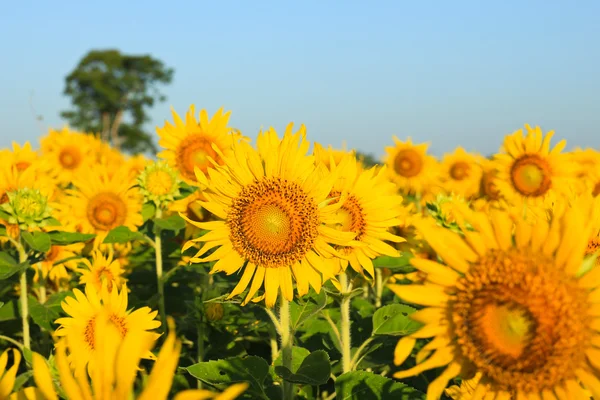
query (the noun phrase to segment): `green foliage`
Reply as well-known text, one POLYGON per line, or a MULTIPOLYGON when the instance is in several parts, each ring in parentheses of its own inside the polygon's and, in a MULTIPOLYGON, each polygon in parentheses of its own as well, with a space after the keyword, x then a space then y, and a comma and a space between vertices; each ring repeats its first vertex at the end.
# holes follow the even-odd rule
POLYGON ((324 290, 317 294, 308 295, 303 298, 290 303, 290 309, 291 329, 295 331, 304 323, 325 307, 327 303, 327 296, 324 290))
POLYGON ((128 227, 124 226, 120 226, 110 230, 102 243, 108 244, 113 243, 126 243, 135 240, 143 240, 145 236, 141 233, 136 231, 131 231, 128 227))
POLYGON ((401 304, 390 304, 378 309, 373 316, 373 335, 384 335, 405 336, 414 332, 420 328, 421 324, 411 319, 409 315, 415 311, 415 309, 409 306, 401 304))
POLYGON ((36 251, 44 253, 50 250, 51 246, 51 237, 47 233, 39 231, 31 232, 23 231, 21 234, 22 239, 25 241, 30 248, 36 251))
POLYGON ((425 395, 417 390, 402 383, 393 380, 370 372, 362 371, 356 371, 343 374, 338 377, 335 383, 336 393, 336 400, 391 400, 393 399, 402 400, 425 399, 425 395))
POLYGON ((73 232, 53 231, 48 233, 50 237, 52 245, 64 246, 76 243, 86 242, 94 238, 96 236, 93 234, 88 234, 73 232))
MULTIPOLYGON (((295 354, 296 358, 300 358, 301 362, 297 369, 293 366, 292 371, 283 366, 276 366, 275 370, 278 375, 287 381, 298 384, 319 385, 326 383, 329 379, 331 371, 331 367, 328 354, 322 350, 318 350, 301 358, 298 353, 295 354)), ((298 361, 293 356, 292 360, 297 365, 298 361)))
POLYGON ((5 252, 0 252, 0 280, 7 279, 16 274, 18 274, 24 271, 29 267, 29 263, 23 263, 19 264, 11 255, 5 252))
POLYGON ((155 225, 161 229, 164 230, 176 231, 177 232, 185 228, 186 224, 185 220, 178 215, 174 214, 170 216, 165 218, 159 218, 154 220, 155 225))
POLYGON ((173 70, 165 66, 163 62, 148 55, 129 55, 112 50, 91 50, 66 78, 64 94, 71 98, 74 109, 62 112, 62 117, 66 118, 73 127, 89 132, 101 132, 106 136, 112 136, 113 144, 120 145, 124 149, 134 152, 155 150, 152 138, 142 127, 148 120, 146 108, 151 107, 158 101, 164 101, 165 97, 158 89, 158 85, 171 83, 173 70))

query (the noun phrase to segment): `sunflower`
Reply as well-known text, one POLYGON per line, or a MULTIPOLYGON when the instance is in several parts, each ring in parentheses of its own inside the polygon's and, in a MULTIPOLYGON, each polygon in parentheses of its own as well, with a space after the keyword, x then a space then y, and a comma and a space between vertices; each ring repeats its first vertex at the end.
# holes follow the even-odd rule
POLYGON ((54 289, 64 288, 67 284, 70 278, 70 271, 76 271, 78 262, 77 257, 81 252, 84 246, 83 242, 64 246, 53 245, 46 254, 43 260, 35 265, 35 271, 34 282, 40 281, 40 277, 44 280, 48 280, 53 283, 54 289))
POLYGON ((349 245, 355 234, 351 232, 341 232, 326 225, 338 222, 337 212, 345 202, 346 194, 342 193, 338 202, 327 201, 336 177, 322 164, 315 164, 315 158, 306 154, 310 144, 305 138, 305 128, 303 124, 298 132, 292 133, 293 124, 288 124, 283 139, 279 139, 274 128, 257 136, 258 151, 245 142, 234 143, 232 155, 219 154, 226 166, 208 170, 208 178, 199 169, 197 177, 206 188, 204 195, 207 200, 199 203, 221 220, 209 222, 195 222, 181 214, 189 223, 210 232, 186 243, 184 251, 200 241, 204 244, 192 261, 197 263, 218 260, 210 273, 224 271, 230 275, 244 267, 243 275, 229 297, 237 296, 251 283, 249 291, 243 303, 250 301, 264 282, 266 303, 269 308, 274 305, 280 288, 285 299, 293 300, 293 277, 297 284, 298 295, 306 295, 311 285, 318 293, 324 279, 334 279, 334 272, 322 258, 340 255, 330 244, 349 245), (202 258, 208 250, 219 246, 218 250, 202 258))
POLYGON ((87 135, 82 133, 72 131, 65 127, 60 131, 50 130, 47 136, 40 140, 42 156, 47 160, 52 169, 51 170, 60 184, 68 184, 76 177, 87 170, 95 158, 87 135))
POLYGON ((108 292, 113 291, 113 286, 120 290, 125 281, 123 276, 124 271, 119 260, 115 259, 112 247, 108 247, 108 252, 105 256, 102 251, 97 249, 92 252, 92 262, 85 258, 81 261, 87 269, 81 268, 77 271, 81 273, 79 283, 83 285, 90 284, 94 286, 97 292, 101 291, 103 285, 106 285, 108 292))
MULTIPOLYGON (((181 341, 176 338, 174 322, 169 318, 170 330, 153 367, 139 395, 134 397, 134 386, 140 361, 152 348, 155 343, 155 337, 148 332, 138 331, 127 332, 124 338, 115 326, 109 313, 101 312, 97 318, 94 331, 91 333, 98 348, 102 350, 95 353, 95 362, 98 366, 91 375, 91 384, 88 378, 80 375, 69 364, 68 358, 79 350, 71 341, 63 339, 57 343, 55 357, 59 380, 65 393, 70 400, 116 399, 165 400, 169 393, 178 364, 181 347, 181 341)), ((58 400, 57 392, 54 386, 52 375, 44 358, 37 353, 33 353, 33 363, 34 379, 38 389, 46 400, 58 400)), ((211 392, 204 390, 187 390, 176 395, 174 400, 197 399, 220 399, 211 392)), ((248 383, 234 384, 222 394, 229 392, 232 396, 220 398, 224 400, 232 400, 245 391, 248 383)))
POLYGON ((12 144, 12 151, 8 149, 4 149, 0 151, 0 158, 7 160, 9 165, 13 166, 20 172, 25 170, 39 159, 38 153, 32 150, 30 142, 27 142, 22 146, 17 143, 13 141, 12 144))
POLYGON ((83 173, 74 180, 75 189, 67 190, 68 196, 63 201, 61 218, 77 226, 80 232, 97 234, 95 244, 101 244, 109 231, 119 226, 125 226, 134 231, 144 222, 141 215, 142 198, 129 175, 127 170, 122 168, 110 178, 107 168, 101 165, 97 165, 92 169, 83 173))
POLYGON ((445 394, 454 400, 472 400, 474 392, 481 378, 481 373, 477 373, 473 378, 465 380, 461 382, 460 386, 454 385, 449 387, 445 390, 445 394))
MULTIPOLYGON (((153 311, 148 307, 143 307, 134 311, 127 310, 128 298, 126 284, 122 287, 121 291, 115 289, 109 292, 106 285, 98 292, 93 284, 86 284, 85 289, 85 294, 78 289, 73 290, 75 297, 67 297, 61 304, 64 311, 69 317, 59 318, 54 322, 60 325, 55 334, 59 337, 65 337, 71 350, 69 360, 76 372, 86 371, 84 367, 88 366, 88 370, 93 377, 95 363, 98 358, 98 344, 94 335, 97 323, 98 316, 106 312, 113 328, 117 329, 122 339, 128 334, 139 335, 145 332, 150 334, 155 340, 160 335, 148 331, 158 328, 162 324, 156 319, 157 311, 153 311)), ((144 358, 152 358, 151 353, 147 353, 144 358)))
POLYGON ((337 274, 345 270, 349 263, 356 272, 364 274, 365 269, 371 277, 375 277, 372 259, 382 254, 393 257, 399 257, 398 251, 384 241, 389 241, 397 243, 404 241, 404 239, 389 232, 392 227, 401 223, 406 211, 402 205, 403 198, 396 194, 391 194, 395 185, 387 179, 385 168, 374 167, 367 170, 362 170, 360 165, 353 155, 347 155, 338 163, 331 156, 330 165, 331 171, 337 177, 329 197, 336 202, 342 193, 347 193, 346 199, 337 212, 340 222, 334 226, 341 231, 355 233, 355 242, 360 242, 361 246, 342 247, 338 245, 338 250, 345 258, 332 257, 326 260, 337 274))
POLYGON ((228 127, 230 112, 223 113, 223 108, 219 109, 209 121, 207 110, 201 110, 199 123, 195 117, 195 108, 193 104, 185 115, 185 123, 173 109, 172 113, 175 125, 166 121, 163 128, 157 128, 157 132, 160 138, 159 145, 165 149, 157 155, 166 160, 170 165, 178 170, 185 181, 191 184, 197 183, 194 168, 199 168, 202 172, 206 172, 208 168, 212 166, 210 159, 221 165, 224 163, 221 153, 226 157, 231 155, 231 146, 241 135, 232 132, 232 128, 228 127))
POLYGON ((420 285, 388 285, 404 301, 425 306, 410 317, 425 325, 416 332, 400 340, 395 350, 395 364, 400 366, 411 353, 418 338, 432 338, 417 354, 417 365, 393 375, 399 380, 433 368, 444 367, 443 372, 428 386, 427 399, 438 399, 449 381, 457 375, 469 380, 479 372, 482 376, 474 391, 474 398, 516 399, 535 398, 580 399, 584 396, 580 382, 600 399, 600 376, 596 344, 600 338, 600 328, 596 322, 600 303, 600 268, 589 268, 583 261, 590 228, 586 223, 588 207, 572 207, 562 214, 555 214, 551 222, 539 221, 535 227, 521 221, 514 225, 504 212, 493 210, 488 214, 465 211, 465 217, 475 230, 464 232, 464 237, 428 223, 419 223, 417 227, 447 265, 432 261, 413 258, 411 263, 418 269, 427 273, 427 283, 420 285))
POLYGON ((425 143, 415 145, 409 137, 405 143, 401 141, 394 135, 395 146, 386 147, 387 156, 383 162, 387 165, 391 178, 404 192, 420 194, 436 181, 437 162, 434 157, 426 154, 429 145, 425 143))
POLYGON ((442 185, 447 193, 454 193, 469 198, 477 194, 480 188, 480 183, 482 175, 482 170, 479 161, 481 157, 467 153, 462 147, 458 147, 452 154, 446 154, 443 159, 440 166, 441 172, 442 185))
POLYGON ((8 361, 8 355, 10 350, 5 350, 0 356, 0 399, 7 399, 12 392, 15 383, 16 377, 21 359, 21 354, 17 349, 12 349, 13 357, 13 363, 10 368, 6 369, 8 361))
MULTIPOLYGON (((213 219, 213 215, 203 208, 200 202, 206 200, 202 191, 198 190, 184 198, 173 202, 169 206, 167 214, 177 214, 181 213, 185 214, 187 218, 195 222, 206 222, 213 219)), ((194 225, 190 224, 186 224, 184 235, 185 239, 193 238, 198 236, 202 230, 194 225)))
POLYGON ((321 145, 317 143, 314 144, 314 153, 317 162, 321 162, 330 169, 332 168, 331 162, 332 158, 335 164, 335 165, 339 165, 342 160, 349 155, 356 156, 356 150, 346 150, 346 144, 344 141, 342 149, 334 149, 330 144, 326 149, 321 145))
POLYGON ((551 131, 544 136, 539 126, 532 128, 526 124, 527 135, 523 138, 523 129, 519 130, 510 135, 506 136, 502 147, 505 153, 495 155, 498 171, 496 185, 501 195, 508 201, 516 205, 539 205, 545 202, 554 195, 561 195, 568 191, 570 178, 574 178, 576 171, 576 165, 570 161, 568 155, 560 153, 567 143, 563 140, 550 151, 550 140, 555 132, 551 131))
POLYGON ((138 176, 150 162, 151 161, 142 154, 140 154, 133 156, 129 157, 125 162, 125 168, 129 170, 129 173, 132 179, 136 179, 138 176))

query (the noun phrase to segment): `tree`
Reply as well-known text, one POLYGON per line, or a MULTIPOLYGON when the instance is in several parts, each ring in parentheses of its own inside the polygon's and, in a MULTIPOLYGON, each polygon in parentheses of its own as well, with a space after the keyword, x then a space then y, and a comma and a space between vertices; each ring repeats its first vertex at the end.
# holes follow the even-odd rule
POLYGON ((380 164, 374 155, 367 153, 360 152, 356 151, 356 157, 365 167, 369 168, 374 166, 380 164))
POLYGON ((173 76, 173 69, 165 67, 162 61, 155 59, 148 55, 130 55, 122 54, 117 50, 91 50, 80 62, 77 66, 66 78, 65 94, 71 98, 74 109, 60 113, 75 128, 89 132, 101 132, 101 137, 115 147, 133 152, 156 151, 151 135, 143 131, 143 125, 148 119, 145 108, 154 106, 155 101, 163 101, 167 98, 158 91, 159 84, 169 84, 173 76))

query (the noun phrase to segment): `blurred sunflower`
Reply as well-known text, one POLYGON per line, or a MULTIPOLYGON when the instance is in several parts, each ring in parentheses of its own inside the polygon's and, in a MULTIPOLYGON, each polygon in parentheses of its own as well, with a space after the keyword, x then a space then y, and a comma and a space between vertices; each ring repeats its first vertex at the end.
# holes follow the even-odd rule
MULTIPOLYGON (((215 217, 201 206, 201 201, 207 201, 200 190, 199 190, 184 198, 173 202, 169 205, 168 212, 177 214, 180 213, 185 214, 188 219, 195 222, 207 222, 215 217)), ((185 240, 186 239, 197 237, 202 230, 196 226, 191 224, 186 224, 184 235, 185 240)))
POLYGON ((398 251, 384 241, 390 241, 396 243, 405 241, 402 237, 389 233, 391 228, 401 223, 402 219, 406 212, 402 205, 402 197, 396 194, 391 194, 395 185, 387 179, 385 168, 374 167, 364 171, 354 156, 348 154, 337 163, 332 156, 329 164, 331 172, 337 177, 329 197, 336 203, 343 192, 348 194, 338 212, 339 222, 333 226, 337 229, 344 232, 352 232, 356 235, 354 240, 362 245, 349 247, 337 246, 337 249, 345 258, 333 257, 325 260, 337 274, 345 270, 349 264, 357 272, 364 275, 365 269, 372 279, 375 275, 372 259, 382 254, 393 257, 399 257, 398 251))
POLYGON ((224 271, 229 275, 243 268, 243 275, 229 297, 239 295, 250 285, 250 289, 243 303, 250 301, 264 282, 266 306, 273 307, 280 288, 284 299, 293 300, 293 277, 297 284, 297 292, 301 296, 307 293, 310 285, 319 293, 323 279, 335 279, 333 271, 322 257, 334 257, 340 254, 330 245, 348 245, 355 236, 353 232, 341 232, 328 226, 338 221, 337 212, 344 203, 347 195, 343 192, 339 201, 332 204, 327 199, 332 189, 336 177, 322 164, 315 165, 315 158, 306 154, 310 145, 305 136, 305 128, 303 124, 298 132, 292 133, 293 124, 288 124, 283 139, 279 139, 274 129, 259 134, 257 141, 258 151, 245 142, 234 142, 232 155, 219 154, 226 166, 208 170, 208 178, 198 170, 197 178, 206 189, 203 194, 207 200, 199 203, 206 209, 222 220, 209 222, 195 222, 186 218, 189 223, 209 232, 186 243, 184 251, 198 242, 204 242, 203 246, 191 261, 196 263, 216 260, 211 273, 224 271), (221 246, 210 255, 202 257, 208 250, 221 246))
POLYGON ((27 142, 22 146, 17 143, 13 141, 12 144, 12 151, 8 149, 0 150, 0 158, 6 160, 8 164, 15 167, 19 173, 25 170, 39 159, 38 153, 32 150, 30 142, 27 142))
POLYGON ((137 154, 126 159, 125 164, 125 168, 129 171, 129 175, 130 175, 132 179, 136 179, 150 161, 149 159, 142 154, 137 154))
POLYGON ((59 184, 67 184, 80 174, 86 172, 91 164, 96 160, 90 146, 88 136, 82 133, 69 130, 66 126, 61 131, 57 131, 50 129, 48 135, 40 140, 42 156, 46 159, 51 169, 50 171, 54 174, 59 184))
POLYGON ((418 338, 432 338, 417 354, 417 364, 407 370, 395 373, 394 378, 401 379, 434 368, 446 368, 428 385, 427 399, 439 399, 449 381, 457 376, 470 380, 478 372, 482 375, 473 392, 473 398, 556 398, 573 399, 586 398, 580 382, 596 396, 600 396, 600 374, 597 369, 598 351, 594 346, 600 337, 600 329, 595 322, 600 304, 600 268, 581 269, 589 231, 583 211, 589 208, 571 208, 561 215, 555 215, 551 222, 539 221, 534 228, 528 223, 519 221, 515 227, 505 212, 492 210, 489 214, 466 212, 467 220, 475 230, 464 232, 464 238, 448 230, 421 222, 417 227, 447 265, 433 261, 414 258, 410 261, 419 270, 427 273, 427 283, 419 285, 388 285, 404 301, 425 307, 410 316, 425 326, 399 341, 395 351, 395 364, 400 366, 411 353, 418 338))
MULTIPOLYGON (((119 333, 122 339, 128 334, 139 335, 147 332, 153 340, 157 339, 159 334, 148 332, 161 326, 161 322, 155 319, 158 311, 153 311, 148 307, 143 307, 134 311, 127 310, 128 298, 126 284, 122 287, 121 291, 115 289, 109 292, 106 285, 98 292, 93 284, 86 284, 85 289, 85 294, 78 289, 73 290, 75 297, 67 297, 61 304, 64 311, 69 317, 59 318, 54 322, 60 325, 54 334, 59 337, 65 337, 71 350, 69 360, 76 374, 85 372, 86 365, 91 377, 94 373, 95 363, 98 358, 98 348, 95 333, 98 316, 105 312, 112 325, 119 333)), ((148 352, 143 358, 153 358, 152 353, 148 352)))
POLYGON ((49 251, 45 255, 44 260, 35 265, 35 271, 34 282, 38 282, 40 278, 44 280, 49 280, 52 284, 55 290, 67 287, 72 273, 77 270, 78 259, 77 258, 85 245, 82 243, 76 243, 65 246, 61 246, 53 245, 49 251))
POLYGON ((326 149, 321 145, 317 143, 314 144, 314 154, 316 158, 316 162, 320 162, 324 164, 328 169, 332 168, 331 162, 332 158, 335 164, 335 165, 339 165, 343 158, 349 155, 356 156, 356 150, 348 150, 347 151, 345 141, 341 149, 334 149, 330 144, 326 149))
POLYGON ((427 188, 434 183, 437 176, 437 162, 434 157, 427 155, 428 144, 424 143, 415 145, 409 137, 406 142, 400 141, 395 135, 393 138, 395 145, 386 147, 387 156, 384 161, 388 168, 390 174, 390 178, 398 185, 400 189, 407 193, 421 194, 427 188))
POLYGON ((207 110, 201 109, 200 114, 200 122, 195 119, 195 108, 193 104, 185 115, 185 123, 173 109, 172 114, 175 126, 168 122, 161 128, 157 128, 157 132, 160 138, 158 144, 166 150, 159 153, 159 157, 166 160, 172 166, 178 170, 185 181, 191 184, 197 183, 194 168, 198 168, 204 173, 212 165, 208 158, 213 159, 218 165, 224 165, 221 153, 226 157, 232 154, 231 147, 234 142, 243 136, 237 133, 232 133, 232 129, 228 125, 230 112, 224 113, 221 107, 209 121, 207 110))
MULTIPOLYGON (((141 331, 128 331, 123 338, 120 331, 116 327, 109 313, 101 312, 97 317, 94 331, 91 333, 98 349, 94 356, 94 364, 98 366, 90 375, 91 380, 86 376, 82 376, 69 365, 69 360, 79 349, 71 340, 63 339, 57 343, 55 361, 61 386, 69 400, 131 399, 144 400, 167 400, 178 364, 181 348, 181 341, 176 338, 174 322, 169 318, 170 331, 160 350, 150 374, 144 381, 144 386, 138 396, 134 395, 134 386, 141 359, 150 352, 155 343, 155 335, 141 331)), ((50 370, 44 358, 37 353, 33 353, 33 366, 35 382, 41 395, 36 399, 55 400, 59 399, 50 370)), ((233 385, 220 395, 230 394, 223 397, 207 390, 187 390, 175 395, 174 400, 190 400, 213 399, 232 400, 244 392, 248 386, 247 382, 233 385)))
POLYGON ((482 175, 482 170, 479 163, 480 157, 466 152, 462 147, 458 147, 452 154, 446 154, 443 159, 440 165, 441 173, 442 185, 447 193, 451 194, 453 193, 469 198, 477 194, 480 188, 480 183, 482 175))
POLYGON ((67 190, 68 196, 63 201, 61 218, 78 226, 78 231, 85 233, 93 233, 97 235, 95 240, 96 246, 102 242, 110 230, 123 225, 134 231, 144 222, 141 215, 142 198, 137 188, 133 187, 134 182, 130 177, 127 170, 122 168, 110 178, 107 168, 100 165, 78 176, 73 182, 76 188, 67 190))
POLYGON ((77 272, 81 273, 79 283, 83 285, 92 284, 99 293, 102 289, 105 284, 108 292, 112 291, 114 286, 119 291, 126 280, 123 276, 124 271, 118 259, 113 259, 114 253, 112 247, 108 246, 108 251, 106 255, 98 249, 92 251, 92 262, 85 258, 80 261, 87 268, 79 268, 77 272))
POLYGON ((544 136, 540 127, 531 128, 529 125, 525 125, 528 134, 523 138, 523 129, 519 130, 512 134, 506 136, 502 147, 505 153, 495 155, 498 171, 497 178, 495 183, 501 195, 508 201, 518 205, 539 205, 547 201, 549 196, 554 194, 563 195, 569 188, 569 178, 573 178, 576 172, 576 166, 567 155, 560 153, 567 143, 563 139, 550 151, 550 140, 555 132, 551 131, 544 136))

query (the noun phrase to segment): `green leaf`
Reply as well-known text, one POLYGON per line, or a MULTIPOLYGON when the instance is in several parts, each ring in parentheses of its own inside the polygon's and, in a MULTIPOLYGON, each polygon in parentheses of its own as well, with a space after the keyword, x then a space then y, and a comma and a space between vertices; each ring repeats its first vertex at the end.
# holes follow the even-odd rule
POLYGON ((18 392, 21 387, 32 377, 33 377, 33 371, 27 371, 17 376, 14 383, 13 392, 18 392))
POLYGON ((23 354, 23 356, 28 366, 32 367, 33 363, 32 351, 29 349, 24 347, 24 348, 21 349, 23 354))
POLYGON ((297 304, 296 301, 290 303, 290 321, 292 330, 295 331, 305 322, 310 318, 315 315, 327 305, 327 296, 324 290, 319 293, 310 297, 306 296, 301 300, 305 300, 301 304, 297 304))
POLYGON ((189 373, 196 378, 208 384, 213 385, 223 384, 228 386, 232 383, 239 382, 249 382, 251 391, 260 397, 268 400, 263 389, 264 381, 269 372, 269 364, 263 359, 256 356, 249 356, 244 358, 237 357, 220 360, 197 363, 186 368, 189 373))
POLYGON ((21 236, 24 240, 33 250, 44 253, 49 251, 51 247, 51 238, 47 233, 39 231, 40 232, 32 232, 22 231, 21 236))
POLYGON ((416 310, 410 306, 399 304, 391 304, 378 309, 373 316, 373 335, 383 335, 404 336, 413 333, 421 327, 420 323, 415 321, 410 318, 410 314, 416 310))
POLYGON ((72 232, 53 231, 48 233, 50 237, 52 245, 56 245, 61 246, 73 244, 75 243, 86 242, 94 238, 96 235, 92 234, 88 234, 72 232))
POLYGON ((186 224, 185 220, 178 215, 174 214, 166 218, 156 219, 154 221, 155 225, 164 230, 177 231, 185 228, 186 224))
POLYGON ((0 225, 0 236, 7 236, 7 234, 6 227, 4 225, 0 225))
POLYGON ((40 304, 35 297, 29 295, 29 312, 31 317, 35 323, 43 329, 47 331, 53 331, 53 322, 60 316, 58 311, 54 308, 50 307, 45 304, 40 304))
POLYGON ((185 182, 180 182, 179 187, 179 195, 175 196, 174 200, 180 200, 185 198, 192 194, 198 190, 198 188, 190 185, 185 182))
POLYGON ((369 372, 363 371, 357 371, 353 372, 345 373, 338 377, 335 383, 336 396, 336 400, 393 400, 402 400, 425 399, 425 395, 417 390, 400 382, 369 372))
POLYGON ((145 237, 139 232, 131 231, 128 227, 124 226, 119 226, 109 231, 106 237, 102 243, 108 244, 113 243, 126 243, 135 240, 141 240, 145 237))
MULTIPOLYGON (((311 352, 307 349, 302 347, 296 346, 292 346, 292 371, 297 371, 303 361, 311 352)), ((277 367, 282 365, 282 352, 280 351, 277 359, 273 362, 273 366, 277 367)))
POLYGON ((19 309, 17 300, 12 300, 3 305, 0 309, 0 322, 13 320, 17 319, 19 315, 18 310, 19 309))
POLYGON ((25 271, 30 265, 26 262, 21 264, 17 264, 17 263, 8 253, 4 252, 0 252, 0 280, 4 280, 9 278, 13 275, 25 271))
POLYGON ((305 357, 298 369, 294 372, 283 366, 275 366, 275 373, 287 381, 298 384, 320 385, 325 383, 329 380, 331 372, 331 366, 328 354, 322 350, 318 350, 305 357))
POLYGON ((381 256, 374 259, 373 262, 374 267, 379 268, 387 268, 396 273, 407 273, 412 272, 416 270, 410 263, 410 259, 414 256, 411 252, 402 252, 401 256, 399 257, 381 256))
POLYGON ((142 207, 141 213, 144 223, 148 220, 153 218, 156 214, 156 207, 154 203, 150 202, 146 203, 144 203, 142 207))

